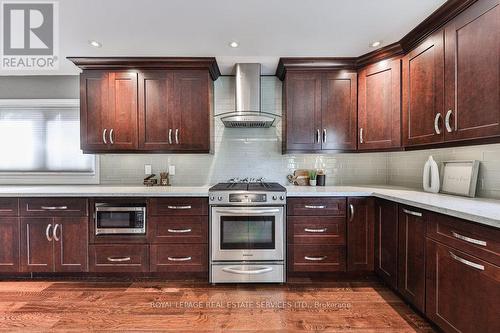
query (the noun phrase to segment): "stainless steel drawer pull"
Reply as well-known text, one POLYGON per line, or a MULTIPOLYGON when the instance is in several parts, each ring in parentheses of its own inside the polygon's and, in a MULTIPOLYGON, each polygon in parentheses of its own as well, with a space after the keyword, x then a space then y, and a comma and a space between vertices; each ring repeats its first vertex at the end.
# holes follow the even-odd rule
POLYGON ((0 209, 0 212, 13 212, 13 210, 11 209, 0 209))
POLYGON ((57 230, 59 229, 60 225, 61 224, 55 224, 53 231, 53 239, 56 241, 60 241, 60 238, 57 237, 57 230))
POLYGON ((106 139, 106 134, 107 130, 106 127, 103 131, 102 135, 102 139, 104 143, 105 144, 107 144, 108 143, 106 139))
POLYGON ((109 138, 110 138, 110 142, 113 146, 114 142, 114 136, 113 138, 114 129, 110 129, 109 138))
POLYGON ((49 242, 53 241, 52 240, 52 238, 50 236, 50 229, 52 226, 52 224, 48 224, 46 230, 46 237, 49 242))
POLYGON ((192 207, 191 205, 179 206, 169 206, 171 205, 167 206, 169 208, 167 209, 171 209, 184 210, 191 209, 192 207))
POLYGON ((179 144, 179 129, 176 129, 175 132, 175 138, 176 144, 179 144))
POLYGON ((172 144, 172 129, 169 129, 168 134, 168 140, 169 144, 172 144))
POLYGON ((305 256, 304 259, 310 261, 322 261, 326 259, 328 257, 326 256, 321 256, 317 257, 305 256))
POLYGON ((173 233, 188 233, 192 231, 192 229, 168 229, 168 232, 173 233))
POLYGON ((123 262, 130 261, 131 259, 131 257, 107 257, 107 260, 111 262, 123 262))
POLYGON ((223 268, 222 271, 229 273, 247 275, 251 275, 262 274, 267 273, 272 271, 273 269, 272 267, 268 267, 260 269, 248 270, 237 269, 235 268, 230 267, 226 268, 223 268))
POLYGON ((323 233, 327 231, 327 228, 315 229, 305 228, 304 230, 305 232, 316 233, 323 233))
POLYGON ((327 207, 324 205, 305 205, 304 207, 308 209, 324 209, 327 207))
POLYGON ((422 217, 422 213, 420 212, 411 211, 406 209, 403 209, 403 212, 407 214, 419 217, 422 217))
POLYGON ((41 206, 41 209, 44 210, 66 210, 69 208, 66 206, 41 206))
POLYGON ((487 246, 487 242, 485 241, 479 240, 465 236, 462 235, 455 232, 452 232, 453 237, 470 243, 479 245, 483 246, 487 246))
POLYGON ((441 117, 441 113, 437 113, 434 120, 434 128, 435 132, 437 135, 441 134, 441 130, 439 126, 439 120, 442 116, 441 117))
POLYGON ((319 143, 320 143, 320 131, 321 130, 317 129, 316 134, 316 142, 319 143))
POLYGON ((355 212, 354 206, 353 204, 349 204, 350 214, 349 221, 352 222, 354 218, 355 212))
POLYGON ((450 251, 449 253, 451 257, 455 260, 473 268, 483 271, 484 271, 484 266, 470 261, 460 257, 456 255, 450 251))
POLYGON ((168 257, 166 258, 170 261, 188 261, 192 260, 192 257, 168 257))

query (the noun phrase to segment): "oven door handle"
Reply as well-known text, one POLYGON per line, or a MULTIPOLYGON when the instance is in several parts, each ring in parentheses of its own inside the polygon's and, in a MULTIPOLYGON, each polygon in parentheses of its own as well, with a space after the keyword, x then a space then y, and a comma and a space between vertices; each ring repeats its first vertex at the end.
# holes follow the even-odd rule
POLYGON ((228 214, 250 215, 257 215, 273 213, 279 213, 281 209, 275 209, 255 210, 233 210, 227 209, 229 210, 223 209, 217 209, 216 211, 217 213, 228 214))
POLYGON ((245 270, 237 269, 230 267, 226 268, 221 269, 225 272, 234 274, 249 275, 254 275, 267 273, 272 271, 274 269, 271 267, 266 267, 261 269, 255 270, 245 270))

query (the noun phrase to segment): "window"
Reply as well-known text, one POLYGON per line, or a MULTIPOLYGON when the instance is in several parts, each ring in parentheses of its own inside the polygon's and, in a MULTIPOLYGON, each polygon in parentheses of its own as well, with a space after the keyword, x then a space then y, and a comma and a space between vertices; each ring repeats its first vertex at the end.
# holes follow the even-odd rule
POLYGON ((71 183, 98 183, 98 172, 96 156, 83 153, 80 149, 80 139, 79 104, 78 100, 0 100, 0 182, 5 184, 32 183, 58 184, 71 183))

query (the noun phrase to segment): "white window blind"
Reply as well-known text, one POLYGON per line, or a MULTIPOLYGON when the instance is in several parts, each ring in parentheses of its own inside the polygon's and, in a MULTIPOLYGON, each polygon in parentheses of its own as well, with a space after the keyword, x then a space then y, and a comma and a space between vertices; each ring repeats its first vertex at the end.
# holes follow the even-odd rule
MULTIPOLYGON (((80 149, 80 129, 78 100, 0 100, 0 172, 5 177, 17 173, 31 173, 41 178, 36 183, 59 183, 56 178, 69 180, 69 183, 74 183, 78 176, 89 177, 95 180, 96 176, 96 156, 84 153, 80 149), (71 181, 72 176, 76 178, 71 181)), ((81 179, 82 183, 86 183, 85 179, 81 179)))

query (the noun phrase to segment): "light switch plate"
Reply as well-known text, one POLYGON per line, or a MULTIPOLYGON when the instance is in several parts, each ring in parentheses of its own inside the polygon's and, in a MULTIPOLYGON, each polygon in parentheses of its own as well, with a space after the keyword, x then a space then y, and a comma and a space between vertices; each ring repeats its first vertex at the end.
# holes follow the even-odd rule
POLYGON ((152 174, 152 166, 150 164, 146 164, 145 166, 144 164, 144 169, 145 175, 149 175, 152 174))
POLYGON ((169 166, 169 174, 173 176, 174 174, 175 176, 175 167, 176 166, 173 165, 169 166))

